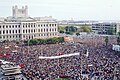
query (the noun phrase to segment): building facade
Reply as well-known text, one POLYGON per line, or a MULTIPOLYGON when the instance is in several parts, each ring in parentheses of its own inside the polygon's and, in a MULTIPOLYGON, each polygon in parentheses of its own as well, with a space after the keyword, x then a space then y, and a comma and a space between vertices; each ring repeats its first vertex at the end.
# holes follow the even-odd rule
POLYGON ((92 24, 92 31, 96 33, 103 34, 108 34, 109 31, 114 30, 115 34, 116 33, 120 32, 120 23, 94 23, 96 24, 92 24))
POLYGON ((58 25, 57 21, 50 16, 51 17, 40 17, 32 18, 28 16, 28 11, 27 13, 28 9, 27 6, 23 7, 21 8, 23 9, 18 9, 17 5, 16 7, 15 5, 13 8, 13 13, 12 17, 8 17, 3 20, 4 19, 0 20, 0 40, 21 40, 32 39, 47 38, 58 37, 58 25))

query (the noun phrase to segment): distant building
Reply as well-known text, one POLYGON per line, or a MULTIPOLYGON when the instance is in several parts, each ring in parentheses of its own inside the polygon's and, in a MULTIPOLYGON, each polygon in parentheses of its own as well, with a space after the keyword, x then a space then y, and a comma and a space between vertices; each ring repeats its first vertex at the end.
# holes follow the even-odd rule
POLYGON ((107 34, 110 29, 116 30, 115 31, 115 33, 118 33, 120 30, 120 23, 94 23, 96 24, 92 24, 92 31, 96 33, 103 34, 107 34))
MULTIPOLYGON (((20 66, 16 66, 14 63, 10 63, 9 61, 9 64, 6 60, 7 63, 2 64, 4 63, 0 63, 0 80, 23 80, 21 79, 27 80, 25 76, 23 75, 21 71, 21 67, 20 66)), ((4 60, 4 62, 5 62, 5 61, 4 60)))
POLYGON ((58 24, 55 18, 54 20, 51 16, 49 17, 38 17, 32 18, 28 16, 28 8, 27 6, 23 7, 21 8, 23 9, 19 9, 17 6, 13 6, 12 11, 13 11, 13 15, 9 17, 5 18, 0 18, 0 40, 20 40, 33 39, 46 38, 57 37, 58 35, 58 24))

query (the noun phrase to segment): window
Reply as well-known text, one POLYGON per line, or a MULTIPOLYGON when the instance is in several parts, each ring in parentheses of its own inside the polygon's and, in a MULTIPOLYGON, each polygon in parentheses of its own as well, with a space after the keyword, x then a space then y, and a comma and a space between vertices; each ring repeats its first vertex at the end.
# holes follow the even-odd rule
POLYGON ((17 34, 17 29, 16 32, 17 34))
POLYGON ((56 32, 56 27, 55 30, 56 32))
POLYGON ((51 27, 51 24, 48 25, 51 27))
POLYGON ((35 23, 34 26, 35 28, 35 23))
POLYGON ((2 37, 5 38, 5 36, 2 37))
POLYGON ((54 29, 51 30, 54 31, 54 29))
POLYGON ((25 30, 23 30, 23 33, 25 33, 25 30))
POLYGON ((10 35, 11 34, 11 30, 9 30, 10 35))
POLYGON ((27 34, 27 29, 26 32, 27 34))
POLYGON ((31 34, 33 32, 32 28, 31 30, 31 34))
POLYGON ((20 24, 18 27, 20 28, 20 24))
POLYGON ((29 28, 29 32, 30 34, 30 30, 29 28))
POLYGON ((5 37, 8 38, 8 36, 5 37))
POLYGON ((9 25, 9 28, 11 28, 11 25, 9 25))
POLYGON ((48 32, 48 29, 45 30, 48 32))
POLYGON ((19 32, 20 34, 20 29, 19 32))
POLYGON ((40 32, 40 29, 38 29, 38 32, 40 32))
POLYGON ((17 28, 17 24, 15 27, 17 28))
POLYGON ((57 26, 56 23, 55 26, 57 26))
POLYGON ((14 31, 13 29, 13 33, 14 35, 14 31))
POLYGON ((44 31, 45 33, 45 28, 44 31))
POLYGON ((42 28, 41 31, 42 33, 42 28))
POLYGON ((34 31, 35 33, 35 28, 34 31))
POLYGON ((43 34, 40 35, 43 36, 43 34))
POLYGON ((14 25, 12 25, 12 28, 14 28, 14 25))
POLYGON ((8 30, 6 30, 7 35, 8 34, 8 30))
POLYGON ((1 30, 0 33, 1 35, 1 30))
POLYGON ((0 27, 1 29, 1 25, 0 27))

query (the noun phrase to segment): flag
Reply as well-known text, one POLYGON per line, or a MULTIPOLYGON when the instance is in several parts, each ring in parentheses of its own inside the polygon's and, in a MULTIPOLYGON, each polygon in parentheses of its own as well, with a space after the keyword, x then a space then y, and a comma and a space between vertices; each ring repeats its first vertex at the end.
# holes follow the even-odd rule
POLYGON ((9 57, 11 55, 7 53, 8 54, 3 53, 5 54, 1 53, 0 56, 5 57, 9 57))
POLYGON ((18 65, 21 67, 24 67, 24 64, 22 63, 18 65))
POLYGON ((10 57, 10 54, 6 53, 8 54, 3 54, 4 57, 10 57))
POLYGON ((65 53, 63 52, 58 52, 55 54, 59 55, 63 55, 65 53))

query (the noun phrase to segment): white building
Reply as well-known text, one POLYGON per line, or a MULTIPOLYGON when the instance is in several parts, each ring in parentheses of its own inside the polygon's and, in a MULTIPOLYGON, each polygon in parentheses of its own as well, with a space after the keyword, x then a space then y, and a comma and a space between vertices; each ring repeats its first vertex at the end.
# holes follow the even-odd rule
POLYGON ((120 23, 117 23, 113 22, 115 23, 109 22, 104 22, 100 23, 96 23, 92 25, 92 31, 96 33, 103 34, 107 34, 110 29, 111 29, 115 30, 115 34, 116 33, 120 32, 120 23))
POLYGON ((16 7, 15 5, 12 10, 13 10, 13 14, 12 17, 8 17, 3 20, 3 19, 4 18, 0 19, 0 40, 22 40, 31 39, 46 38, 57 37, 58 35, 58 25, 57 21, 50 16, 51 17, 40 17, 32 18, 28 16, 28 7, 26 7, 28 6, 22 7, 22 9, 18 9, 17 5, 16 7))

